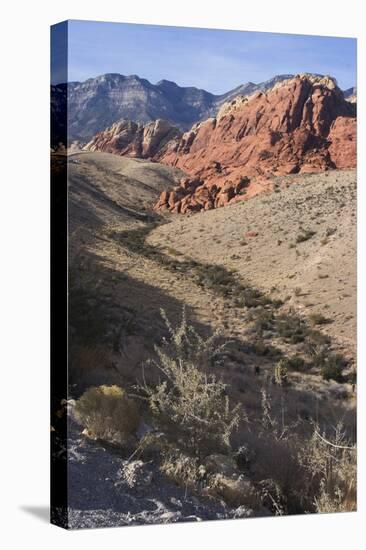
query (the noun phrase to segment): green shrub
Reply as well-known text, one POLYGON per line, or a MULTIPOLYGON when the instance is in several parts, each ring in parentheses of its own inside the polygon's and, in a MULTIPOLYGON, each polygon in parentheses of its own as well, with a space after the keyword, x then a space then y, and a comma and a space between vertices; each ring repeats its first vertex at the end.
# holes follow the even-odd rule
POLYGON ((286 366, 288 370, 292 370, 296 371, 303 372, 306 370, 308 366, 306 362, 302 357, 298 355, 295 355, 291 357, 284 360, 285 362, 285 366, 286 366))
POLYGON ((129 436, 137 429, 140 419, 138 409, 136 403, 127 396, 125 390, 115 385, 110 386, 104 385, 97 387, 92 387, 85 391, 83 395, 76 401, 75 410, 76 418, 87 430, 89 435, 94 438, 120 443, 125 442, 129 436))
POLYGON ((321 369, 321 374, 325 380, 333 380, 337 382, 341 383, 345 381, 345 377, 344 376, 343 371, 346 365, 346 361, 344 357, 340 354, 334 354, 330 355, 324 359, 321 369))
POLYGON ((280 349, 268 344, 265 344, 262 339, 258 339, 248 346, 248 351, 250 351, 256 355, 275 358, 279 357, 283 354, 280 349))
POLYGON ((273 329, 274 320, 274 316, 272 312, 268 310, 260 310, 257 314, 255 320, 255 328, 259 331, 269 331, 273 329))
POLYGON ((276 322, 276 329, 279 335, 287 341, 294 344, 299 343, 304 341, 307 333, 307 328, 304 322, 298 317, 292 313, 284 314, 279 317, 276 322))

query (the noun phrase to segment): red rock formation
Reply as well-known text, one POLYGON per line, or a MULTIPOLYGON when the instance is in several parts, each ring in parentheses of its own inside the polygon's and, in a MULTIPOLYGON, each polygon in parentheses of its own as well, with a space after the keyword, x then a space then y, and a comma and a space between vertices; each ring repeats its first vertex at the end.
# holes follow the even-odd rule
POLYGON ((330 142, 329 150, 328 148, 331 159, 337 167, 344 169, 348 169, 356 167, 357 160, 356 155, 357 122, 355 118, 338 117, 332 124, 330 130, 328 138, 330 142))
POLYGON ((182 181, 178 189, 162 194, 155 209, 167 208, 174 212, 187 212, 218 207, 249 198, 256 194, 272 188, 271 176, 307 172, 319 172, 333 168, 350 168, 356 165, 356 127, 354 106, 345 101, 342 93, 331 78, 317 78, 300 75, 292 79, 282 82, 266 93, 257 93, 250 98, 238 98, 222 107, 216 118, 194 125, 190 131, 172 141, 154 155, 156 160, 178 167, 192 175, 192 179, 182 181))
POLYGON ((181 137, 181 132, 164 120, 159 119, 145 125, 125 120, 117 122, 105 130, 96 134, 92 140, 84 147, 85 150, 94 151, 98 150, 125 156, 144 158, 151 158, 158 152, 162 154, 167 143, 174 139, 181 137))

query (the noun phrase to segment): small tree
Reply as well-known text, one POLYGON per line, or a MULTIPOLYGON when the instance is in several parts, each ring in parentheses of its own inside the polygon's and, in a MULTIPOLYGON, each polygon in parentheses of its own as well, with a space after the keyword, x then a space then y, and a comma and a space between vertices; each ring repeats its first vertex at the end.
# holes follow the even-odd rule
POLYGON ((159 424, 180 448, 185 448, 193 455, 200 457, 215 449, 230 450, 230 435, 239 424, 240 416, 240 405, 231 409, 224 382, 209 372, 220 361, 225 344, 220 346, 215 344, 217 337, 216 333, 207 339, 202 338, 186 320, 184 308, 181 322, 175 329, 171 324, 163 309, 161 313, 169 332, 169 340, 164 339, 161 345, 155 345, 157 359, 150 361, 150 365, 158 369, 163 375, 163 379, 155 386, 150 386, 145 382, 139 386, 148 401, 149 405, 159 424))

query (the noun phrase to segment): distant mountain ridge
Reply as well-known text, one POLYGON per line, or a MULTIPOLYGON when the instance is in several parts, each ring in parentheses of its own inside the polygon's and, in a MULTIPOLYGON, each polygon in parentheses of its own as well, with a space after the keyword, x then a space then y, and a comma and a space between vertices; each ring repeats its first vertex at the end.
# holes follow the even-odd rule
MULTIPOLYGON (((69 142, 78 140, 84 143, 88 141, 98 132, 121 120, 128 120, 143 124, 160 119, 164 119, 183 130, 187 130, 196 122, 215 116, 222 104, 233 99, 239 95, 250 95, 258 91, 266 91, 276 84, 293 76, 288 74, 278 75, 266 81, 257 84, 250 82, 241 85, 223 94, 216 95, 195 87, 182 87, 168 80, 161 80, 156 85, 136 75, 125 76, 117 73, 109 73, 81 82, 72 82, 67 85, 68 131, 69 142)), ((52 114, 56 114, 56 123, 53 129, 52 144, 57 145, 63 130, 58 127, 57 120, 63 120, 59 113, 66 104, 66 84, 58 84, 51 87, 51 102, 52 114)))
POLYGON ((237 95, 222 105, 215 117, 196 123, 184 134, 165 120, 158 120, 145 124, 123 120, 96 134, 84 149, 90 151, 102 151, 118 155, 150 159, 179 168, 190 177, 183 179, 180 185, 163 192, 156 208, 181 213, 210 209, 249 198, 271 188, 273 176, 301 173, 321 172, 332 169, 350 169, 356 167, 356 106, 346 100, 334 78, 300 74, 292 78, 275 82, 267 92, 258 91, 247 96, 237 95))

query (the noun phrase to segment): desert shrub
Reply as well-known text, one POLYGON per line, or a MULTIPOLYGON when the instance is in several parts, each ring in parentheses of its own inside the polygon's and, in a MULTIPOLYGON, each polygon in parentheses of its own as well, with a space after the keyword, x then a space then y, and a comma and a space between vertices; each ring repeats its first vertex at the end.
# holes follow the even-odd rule
POLYGON ((76 418, 88 431, 93 438, 122 443, 137 429, 140 419, 138 409, 136 403, 128 397, 126 391, 118 386, 114 385, 111 386, 103 385, 98 387, 92 387, 85 391, 81 397, 76 401, 75 410, 76 418))
POLYGON ((247 434, 246 439, 256 457, 254 479, 258 483, 265 479, 271 480, 277 486, 277 491, 271 494, 275 502, 280 503, 284 513, 334 512, 356 510, 356 447, 348 441, 346 430, 340 425, 328 428, 328 435, 321 433, 317 425, 306 422, 299 425, 300 421, 291 423, 286 422, 286 394, 280 408, 276 407, 268 390, 262 389, 262 418, 257 430, 247 434))
POLYGON ((322 347, 325 349, 330 345, 331 341, 330 337, 316 329, 314 329, 308 328, 307 333, 307 343, 308 347, 322 347))
POLYGON ((222 359, 224 345, 216 345, 217 335, 204 339, 187 322, 184 308, 181 322, 177 327, 173 327, 162 309, 161 312, 166 324, 170 337, 155 348, 157 358, 149 362, 149 366, 157 369, 164 377, 157 386, 150 386, 145 382, 137 386, 147 401, 150 409, 159 425, 179 446, 195 456, 205 455, 209 450, 230 449, 230 435, 240 422, 240 405, 231 409, 224 382, 209 372, 222 359))
POLYGON ((206 471, 199 461, 197 457, 188 456, 178 451, 172 451, 165 454, 161 463, 160 469, 166 476, 169 479, 178 485, 194 492, 200 491, 204 483, 207 484, 208 480, 206 475, 206 471))
POLYGON ((267 150, 263 150, 259 152, 258 157, 261 160, 265 160, 271 158, 273 155, 274 154, 267 150))
POLYGON ((233 274, 223 267, 218 265, 201 264, 193 271, 197 279, 198 283, 210 289, 223 296, 229 295, 237 283, 233 274))
POLYGON ((248 351, 260 356, 267 357, 276 358, 281 356, 282 354, 281 350, 272 345, 265 343, 261 338, 257 338, 253 343, 247 344, 246 348, 248 351))
POLYGON ((347 364, 345 358, 340 354, 330 354, 327 356, 325 356, 321 365, 321 374, 325 380, 333 380, 341 383, 345 381, 345 377, 343 371, 347 364))
POLYGON ((246 176, 242 176, 237 186, 238 192, 238 193, 243 194, 247 193, 246 192, 246 190, 250 183, 250 179, 246 176))
POLYGON ((277 362, 274 368, 274 383, 280 386, 284 386, 288 385, 288 369, 285 361, 281 359, 279 362, 277 362))
POLYGON ((322 325, 327 324, 331 321, 323 315, 318 313, 314 313, 309 316, 309 319, 312 325, 322 325))
POLYGON ((300 449, 299 460, 306 468, 312 481, 312 486, 315 511, 323 513, 333 512, 352 511, 356 510, 356 462, 357 458, 356 447, 347 440, 343 427, 340 423, 334 430, 334 435, 331 441, 319 432, 318 426, 314 426, 314 431, 312 437, 304 441, 304 446, 300 449))
POLYGON ((299 234, 297 235, 296 239, 296 243, 301 243, 306 241, 312 238, 316 233, 315 231, 311 230, 304 230, 299 234))
POLYGON ((290 312, 289 314, 284 314, 278 317, 276 324, 276 328, 279 335, 280 336, 291 343, 296 344, 304 341, 307 333, 307 328, 304 322, 296 315, 290 312))
POLYGON ((285 365, 288 370, 292 370, 296 371, 303 372, 309 367, 306 362, 304 358, 298 355, 295 355, 289 358, 283 359, 285 365))
POLYGON ((255 326, 256 330, 260 331, 269 331, 273 329, 274 320, 274 316, 272 311, 263 309, 258 312, 256 312, 255 321, 255 326))

